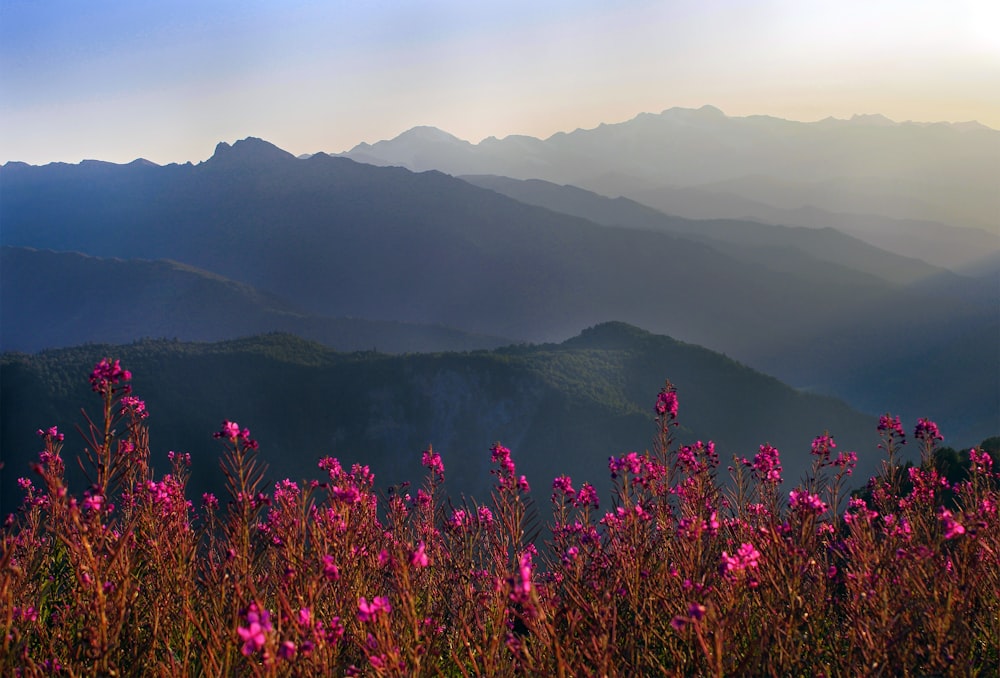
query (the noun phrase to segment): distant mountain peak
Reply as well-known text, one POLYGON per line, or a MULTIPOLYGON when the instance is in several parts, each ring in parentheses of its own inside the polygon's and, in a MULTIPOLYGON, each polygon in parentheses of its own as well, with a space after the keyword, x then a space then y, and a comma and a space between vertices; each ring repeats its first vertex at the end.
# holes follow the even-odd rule
MULTIPOLYGON (((647 341, 654 336, 651 332, 621 321, 607 321, 585 329, 580 334, 565 341, 563 345, 568 347, 583 348, 620 349, 634 348, 637 342, 647 341)), ((673 339, 662 335, 662 339, 673 339)))
POLYGON ((885 127, 898 125, 896 122, 881 114, 856 114, 851 117, 850 121, 853 123, 858 123, 873 126, 880 126, 885 127))
POLYGON ((405 148, 448 145, 446 146, 473 148, 472 144, 436 127, 424 125, 412 127, 391 139, 378 141, 373 144, 366 142, 361 142, 347 152, 333 155, 347 156, 377 152, 381 149, 390 148, 398 149, 405 148))
POLYGON ((445 131, 433 126, 422 125, 416 126, 403 133, 401 136, 410 136, 428 139, 451 140, 461 140, 455 136, 445 131))
POLYGON ((715 117, 727 117, 723 111, 717 107, 707 104, 699 108, 698 112, 704 115, 709 115, 715 117))
POLYGON ((246 139, 240 140, 231 145, 223 141, 218 144, 213 155, 207 162, 214 163, 224 162, 228 164, 232 163, 265 162, 280 162, 288 160, 296 160, 295 156, 262 139, 254 137, 247 137, 246 139))

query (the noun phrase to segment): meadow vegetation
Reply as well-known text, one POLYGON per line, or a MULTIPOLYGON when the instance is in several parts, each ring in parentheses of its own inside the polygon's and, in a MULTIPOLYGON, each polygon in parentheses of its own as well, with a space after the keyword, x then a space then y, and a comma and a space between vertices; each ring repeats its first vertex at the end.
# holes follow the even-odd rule
POLYGON ((156 457, 170 472, 154 474, 145 402, 130 391, 131 373, 107 358, 89 376, 101 410, 84 420, 86 488, 67 487, 62 431, 44 428, 33 476, 20 479, 24 504, 4 525, 0 547, 0 674, 16 676, 364 676, 897 675, 997 675, 1000 664, 1000 477, 996 446, 944 452, 937 425, 922 418, 908 437, 900 420, 886 413, 877 425, 884 457, 881 471, 864 486, 852 474, 858 458, 824 432, 813 441, 811 471, 786 493, 779 450, 764 443, 753 456, 721 461, 711 442, 675 443, 679 397, 669 381, 655 400, 656 431, 649 450, 609 458, 610 506, 595 486, 561 476, 533 492, 510 450, 498 442, 489 449, 495 483, 489 499, 453 501, 444 495, 445 460, 430 447, 421 454, 426 475, 419 487, 406 485, 377 490, 370 468, 327 457, 318 461, 318 480, 285 479, 266 487, 257 444, 248 429, 228 420, 217 430, 227 494, 188 497, 190 455, 170 451, 156 457), (920 448, 920 464, 902 464, 901 453, 907 442, 920 448), (551 512, 537 509, 532 494, 549 499, 551 512))

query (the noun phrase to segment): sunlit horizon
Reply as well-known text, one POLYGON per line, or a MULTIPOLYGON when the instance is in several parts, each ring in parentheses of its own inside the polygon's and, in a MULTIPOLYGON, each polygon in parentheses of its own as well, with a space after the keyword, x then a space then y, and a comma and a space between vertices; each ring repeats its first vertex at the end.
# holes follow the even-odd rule
POLYGON ((777 0, 756 3, 692 1, 603 3, 596 0, 544 3, 380 2, 348 4, 303 2, 205 5, 185 0, 164 6, 114 2, 86 5, 0 0, 0 160, 41 164, 95 159, 121 163, 143 158, 161 164, 204 161, 218 144, 255 135, 295 154, 347 151, 359 143, 390 139, 415 126, 431 125, 470 142, 516 135, 539 137, 626 121, 641 113, 713 105, 732 117, 764 115, 805 122, 877 113, 898 122, 976 122, 1000 130, 1000 47, 991 30, 1000 23, 1000 5, 979 1, 913 4, 899 0, 876 4, 852 1, 824 6, 777 0))
MULTIPOLYGON (((494 134, 476 135, 471 138, 461 135, 450 129, 431 124, 418 124, 378 137, 360 139, 343 148, 325 148, 288 147, 265 135, 252 133, 232 138, 223 138, 207 145, 192 157, 163 159, 159 160, 147 154, 109 157, 83 156, 76 158, 60 158, 35 162, 30 162, 17 158, 10 158, 0 163, 19 162, 36 165, 55 163, 74 164, 93 160, 118 164, 125 164, 138 160, 145 160, 158 165, 194 163, 203 162, 212 156, 218 143, 231 144, 247 138, 259 138, 297 156, 325 153, 334 154, 350 151, 361 143, 373 144, 380 141, 389 140, 417 127, 433 127, 475 145, 491 137, 501 139, 510 136, 527 136, 545 140, 558 134, 594 129, 601 125, 612 125, 626 123, 640 115, 649 114, 659 115, 668 109, 662 111, 640 111, 629 117, 618 120, 600 120, 569 127, 554 129, 550 132, 533 134, 519 131, 514 131, 504 134, 494 134)), ((759 117, 774 117, 795 122, 812 123, 827 119, 848 120, 855 117, 872 116, 882 116, 898 124, 914 123, 919 125, 972 123, 996 130, 978 120, 898 120, 878 112, 863 112, 841 115, 828 115, 809 119, 783 116, 766 113, 748 113, 744 115, 735 115, 723 110, 726 116, 732 118, 759 117)), ((706 106, 718 107, 711 103, 700 105, 669 107, 694 110, 706 106)))

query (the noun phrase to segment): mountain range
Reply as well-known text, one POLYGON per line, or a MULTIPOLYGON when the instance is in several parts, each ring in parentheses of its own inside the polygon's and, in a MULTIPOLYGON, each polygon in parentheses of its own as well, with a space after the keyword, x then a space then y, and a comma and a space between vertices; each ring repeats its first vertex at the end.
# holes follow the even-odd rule
POLYGON ((858 486, 878 463, 876 420, 835 399, 802 393, 720 354, 620 323, 603 323, 559 344, 511 346, 490 351, 392 356, 373 352, 343 353, 283 333, 211 344, 150 340, 124 345, 92 345, 27 354, 7 353, 0 357, 0 449, 5 467, 0 473, 3 515, 15 508, 20 497, 15 478, 26 474, 39 445, 34 430, 56 425, 67 434, 64 455, 71 462, 82 450, 82 439, 73 430, 81 423, 80 406, 99 417, 100 403, 85 380, 95 361, 112 355, 133 372, 134 392, 148 403, 153 468, 165 472, 168 449, 192 453, 193 497, 220 488, 216 459, 222 448, 211 436, 225 417, 248 427, 261 446, 261 460, 271 465, 270 480, 318 478, 317 460, 330 454, 346 465, 356 462, 370 465, 381 487, 423 478, 419 455, 429 444, 444 456, 451 495, 488 496, 489 447, 498 439, 513 450, 515 461, 534 487, 536 500, 545 505, 553 477, 564 473, 608 491, 607 457, 650 448, 654 433, 653 404, 667 377, 677 386, 680 405, 677 441, 715 440, 725 470, 733 455, 752 457, 766 441, 782 450, 786 480, 795 483, 811 461, 808 451, 813 437, 830 430, 841 449, 859 452, 858 486))
MULTIPOLYGON (((0 238, 6 258, 32 259, 37 265, 4 266, 5 338, 19 327, 65 327, 58 341, 121 340, 154 335, 212 340, 271 330, 291 331, 339 345, 329 324, 343 318, 455 328, 452 344, 429 340, 420 346, 430 351, 495 345, 506 341, 557 342, 613 318, 719 351, 795 386, 864 403, 868 412, 900 408, 905 416, 933 416, 960 441, 974 443, 1000 429, 997 338, 998 294, 993 278, 963 276, 883 250, 835 230, 782 227, 740 220, 685 220, 624 199, 613 200, 574 188, 485 177, 461 179, 439 172, 372 166, 320 153, 302 160, 260 139, 220 144, 206 163, 162 166, 140 160, 123 166, 93 161, 37 167, 10 162, 0 169, 0 238), (60 319, 47 317, 64 294, 90 310, 74 315, 75 303, 59 307, 60 319), (92 258, 58 259, 27 248, 80 252, 92 258), (123 334, 107 336, 86 328, 114 326, 116 314, 123 334), (962 382, 964 397, 956 399, 937 385, 962 382), (199 299, 199 321, 182 318, 199 299), (966 367, 945 373, 943 365, 966 367)), ((396 348, 375 337, 370 346, 385 350, 396 348)))
POLYGON ((342 155, 370 164, 403 166, 416 171, 436 169, 453 175, 488 174, 573 185, 612 197, 627 196, 670 214, 694 218, 736 218, 807 227, 835 227, 884 248, 947 266, 960 267, 1000 248, 1000 203, 995 178, 1000 175, 1000 132, 978 124, 893 122, 881 116, 856 116, 849 120, 828 119, 808 124, 765 116, 729 117, 710 105, 699 109, 671 108, 659 114, 642 113, 630 121, 556 134, 545 140, 524 136, 490 137, 475 145, 435 128, 416 127, 390 140, 360 144, 342 155))

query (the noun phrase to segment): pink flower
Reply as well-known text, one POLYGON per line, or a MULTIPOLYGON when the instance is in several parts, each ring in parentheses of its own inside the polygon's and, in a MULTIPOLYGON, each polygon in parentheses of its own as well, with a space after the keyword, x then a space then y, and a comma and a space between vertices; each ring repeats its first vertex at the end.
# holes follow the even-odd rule
POLYGON ((878 516, 878 512, 869 509, 864 499, 858 498, 850 498, 848 501, 848 508, 844 515, 845 522, 849 525, 859 519, 865 523, 869 522, 878 516))
POLYGON ((987 474, 991 472, 993 461, 989 454, 985 451, 977 450, 975 447, 969 450, 971 469, 976 473, 983 474, 987 474))
POLYGON ((565 475, 554 478, 552 485, 553 489, 552 500, 556 502, 560 494, 566 499, 570 500, 577 494, 572 486, 572 481, 570 477, 565 475))
POLYGON ((460 529, 465 526, 468 519, 468 515, 466 511, 462 509, 457 509, 453 511, 452 516, 448 519, 447 524, 450 527, 454 529, 460 529))
POLYGON ((424 542, 420 542, 416 550, 412 554, 410 560, 411 565, 418 568, 423 568, 429 566, 429 559, 425 552, 425 546, 424 542))
POLYGON ((589 506, 595 509, 599 508, 599 499, 596 489, 588 483, 584 483, 581 487, 574 503, 575 506, 580 507, 584 507, 589 506))
MULTIPOLYGON (((113 386, 121 381, 130 381, 132 377, 131 372, 122 369, 119 360, 115 360, 112 364, 108 358, 103 358, 94 368, 90 376, 90 381, 92 386, 92 390, 103 395, 114 392, 113 386)), ((129 392, 131 388, 126 385, 124 388, 125 393, 129 392)))
POLYGON ((57 426, 53 426, 46 430, 39 429, 37 432, 38 436, 43 438, 47 437, 59 442, 63 441, 65 437, 64 434, 60 433, 57 426))
POLYGON ((887 432, 895 435, 901 438, 905 437, 905 434, 901 424, 900 417, 892 418, 890 414, 885 414, 880 416, 879 423, 877 429, 881 432, 887 432))
POLYGON ((782 470, 779 451, 775 448, 768 444, 760 446, 758 454, 755 456, 752 464, 748 463, 753 469, 758 479, 762 482, 770 484, 780 484, 782 480, 781 475, 782 470))
POLYGON ((131 411, 136 416, 141 419, 148 417, 148 413, 145 402, 137 397, 133 396, 126 396, 121 399, 121 414, 127 414, 131 411))
POLYGON ((323 573, 325 578, 329 581, 334 581, 339 579, 339 569, 334 563, 334 558, 330 555, 325 555, 322 557, 323 565, 323 573))
POLYGON ((659 393, 655 407, 655 411, 660 415, 669 414, 672 418, 676 418, 678 410, 678 401, 675 390, 668 388, 663 388, 659 393))
POLYGON ((246 613, 246 621, 248 625, 237 629, 239 637, 243 642, 242 653, 247 657, 260 650, 266 645, 266 633, 272 630, 269 614, 265 609, 262 613, 254 602, 246 613))
POLYGON ((790 493, 790 505, 793 510, 819 515, 823 513, 827 510, 827 506, 818 495, 810 494, 803 490, 792 490, 790 493))
POLYGON ((832 449, 836 448, 836 445, 832 436, 825 434, 815 438, 811 447, 811 454, 815 456, 822 457, 824 460, 828 458, 832 449))
POLYGON ((434 452, 430 447, 422 453, 422 465, 427 468, 440 477, 443 477, 445 469, 440 454, 434 452))
POLYGON ((752 544, 746 543, 742 543, 735 555, 731 556, 724 550, 721 555, 722 561, 720 569, 724 575, 731 577, 740 572, 758 567, 761 555, 752 544))
POLYGON ((233 442, 237 440, 240 435, 241 431, 238 423, 228 420, 224 420, 220 431, 213 435, 214 437, 222 439, 227 439, 233 442))
POLYGON ((18 619, 31 622, 37 621, 38 615, 37 611, 32 605, 25 608, 13 607, 13 613, 14 619, 18 619))
POLYGON ((843 469, 848 476, 852 475, 853 471, 857 464, 857 454, 853 450, 848 452, 840 452, 835 459, 831 462, 833 466, 843 469))
POLYGON ((532 588, 532 557, 530 552, 526 552, 521 556, 516 576, 513 581, 513 590, 510 595, 511 599, 517 602, 524 603, 529 601, 532 588))
POLYGON ((511 458, 511 453, 510 449, 503 446, 497 442, 491 449, 491 461, 497 464, 510 475, 514 475, 515 470, 515 466, 511 458))
POLYGON ((374 621, 380 613, 384 613, 388 614, 391 610, 391 606, 387 598, 376 596, 369 604, 364 596, 359 598, 358 608, 359 606, 358 619, 362 622, 374 621))
POLYGON ((331 480, 337 480, 344 472, 338 459, 331 457, 323 457, 318 463, 319 468, 326 471, 331 480))
POLYGON ((920 418, 916 424, 914 436, 919 440, 924 440, 931 441, 944 440, 936 423, 928 419, 920 418))
POLYGON ((297 648, 294 642, 286 640, 279 646, 278 653, 281 658, 289 661, 294 658, 297 651, 297 648))
POLYGON ((82 505, 85 510, 90 511, 99 512, 104 502, 104 497, 99 494, 88 494, 83 501, 82 505))
POLYGON ((638 475, 641 471, 643 467, 642 459, 638 453, 631 452, 627 454, 617 458, 613 456, 609 458, 609 470, 613 479, 619 475, 626 472, 632 475, 638 475))
POLYGON ((965 533, 966 531, 964 527, 954 519, 952 514, 948 509, 941 507, 939 514, 939 518, 944 525, 945 531, 945 539, 952 539, 965 533))

